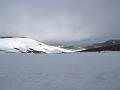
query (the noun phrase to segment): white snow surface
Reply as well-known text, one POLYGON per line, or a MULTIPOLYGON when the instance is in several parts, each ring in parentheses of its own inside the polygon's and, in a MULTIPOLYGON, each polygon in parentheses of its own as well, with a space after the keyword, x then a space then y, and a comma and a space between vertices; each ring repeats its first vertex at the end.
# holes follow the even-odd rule
POLYGON ((72 52, 76 52, 74 51, 65 49, 55 46, 53 46, 47 45, 38 41, 32 39, 26 38, 0 38, 0 49, 1 51, 10 52, 22 52, 26 53, 27 51, 32 49, 33 50, 41 52, 48 53, 48 54, 51 53, 61 53, 72 52))

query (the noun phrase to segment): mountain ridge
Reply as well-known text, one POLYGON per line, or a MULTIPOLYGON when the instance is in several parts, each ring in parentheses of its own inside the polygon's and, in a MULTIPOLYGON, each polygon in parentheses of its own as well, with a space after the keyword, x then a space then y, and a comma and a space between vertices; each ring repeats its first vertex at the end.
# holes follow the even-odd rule
POLYGON ((64 53, 73 52, 73 51, 62 48, 55 46, 47 45, 43 43, 29 38, 25 38, 24 36, 24 38, 20 37, 3 37, 1 38, 0 39, 0 43, 1 41, 0 46, 0 51, 10 52, 17 53, 15 52, 28 53, 48 53, 46 54, 53 53, 64 53))
POLYGON ((73 44, 74 45, 63 45, 65 44, 59 45, 60 44, 56 45, 50 45, 34 40, 29 38, 23 37, 14 37, 8 36, 6 37, 0 37, 0 51, 3 51, 9 53, 19 53, 17 52, 24 53, 42 53, 46 54, 55 53, 68 53, 83 52, 94 52, 99 51, 97 52, 104 51, 120 51, 120 41, 118 38, 117 40, 115 39, 108 40, 101 43, 102 42, 95 43, 88 45, 77 45, 77 46, 73 44))

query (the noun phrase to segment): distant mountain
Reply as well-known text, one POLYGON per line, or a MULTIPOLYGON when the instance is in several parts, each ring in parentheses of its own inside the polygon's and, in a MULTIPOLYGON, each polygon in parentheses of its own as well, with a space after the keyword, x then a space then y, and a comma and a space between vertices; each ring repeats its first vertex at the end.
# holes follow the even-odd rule
POLYGON ((104 51, 120 51, 120 40, 109 40, 102 43, 94 43, 90 45, 84 45, 86 46, 80 45, 62 45, 64 44, 60 45, 61 44, 55 45, 57 44, 53 45, 48 45, 43 43, 29 38, 21 37, 0 37, 0 51, 10 53, 19 53, 17 52, 24 53, 44 53, 48 54, 53 53, 67 53, 82 52, 89 52, 104 51))
POLYGON ((107 45, 120 44, 120 40, 109 40, 103 43, 107 45))
POLYGON ((79 52, 89 52, 104 51, 120 51, 120 40, 106 40, 106 42, 104 38, 104 40, 100 40, 94 39, 96 40, 92 39, 94 40, 90 40, 80 41, 82 42, 78 41, 76 45, 76 43, 74 44, 75 43, 64 45, 65 44, 61 45, 60 46, 60 47, 68 50, 71 50, 79 52))
POLYGON ((10 53, 10 52, 13 53, 19 52, 24 53, 48 53, 46 54, 53 53, 66 53, 75 52, 75 51, 70 50, 55 46, 47 45, 38 41, 31 39, 23 37, 1 37, 0 40, 0 51, 2 51, 10 53))
POLYGON ((107 41, 106 41, 102 43, 96 43, 93 45, 111 45, 116 44, 120 44, 120 40, 109 40, 107 41))
POLYGON ((102 51, 120 51, 120 40, 109 40, 107 41, 106 41, 102 43, 96 43, 92 45, 88 46, 83 47, 86 49, 81 52, 89 52, 102 51))

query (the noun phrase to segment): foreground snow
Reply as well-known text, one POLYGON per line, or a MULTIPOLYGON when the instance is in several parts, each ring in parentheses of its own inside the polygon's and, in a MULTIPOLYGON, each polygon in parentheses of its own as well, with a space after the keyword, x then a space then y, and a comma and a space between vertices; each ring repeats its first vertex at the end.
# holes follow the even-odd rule
POLYGON ((97 52, 90 53, 92 52, 84 53, 58 54, 51 54, 47 55, 41 54, 40 55, 36 54, 17 54, 19 53, 12 54, 0 53, 0 90, 120 90, 120 53, 118 52, 117 52, 95 53, 97 52))
POLYGON ((76 51, 69 50, 54 46, 47 45, 45 44, 32 39, 26 38, 0 38, 0 51, 11 52, 16 52, 29 53, 33 52, 34 53, 49 53, 47 54, 52 53, 65 53, 70 52, 74 52, 76 51))

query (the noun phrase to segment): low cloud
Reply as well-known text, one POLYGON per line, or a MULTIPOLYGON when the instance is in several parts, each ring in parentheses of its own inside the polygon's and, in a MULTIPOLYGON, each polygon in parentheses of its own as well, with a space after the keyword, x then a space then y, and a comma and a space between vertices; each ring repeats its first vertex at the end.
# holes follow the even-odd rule
POLYGON ((59 40, 66 41, 81 40, 91 38, 120 38, 120 8, 120 1, 118 0, 10 0, 1 0, 0 3, 0 36, 13 36, 28 37, 40 40, 59 40))

